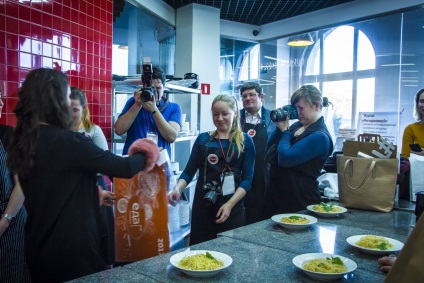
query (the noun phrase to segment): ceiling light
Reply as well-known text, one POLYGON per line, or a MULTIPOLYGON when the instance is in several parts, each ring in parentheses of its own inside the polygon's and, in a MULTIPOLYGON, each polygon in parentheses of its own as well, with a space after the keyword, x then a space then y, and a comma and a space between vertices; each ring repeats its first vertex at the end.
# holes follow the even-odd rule
POLYGON ((287 45, 292 46, 308 46, 313 44, 314 42, 311 35, 308 33, 304 34, 302 34, 290 37, 289 38, 287 44, 287 45))
POLYGON ((126 45, 119 45, 118 48, 124 50, 128 50, 128 46, 126 45))

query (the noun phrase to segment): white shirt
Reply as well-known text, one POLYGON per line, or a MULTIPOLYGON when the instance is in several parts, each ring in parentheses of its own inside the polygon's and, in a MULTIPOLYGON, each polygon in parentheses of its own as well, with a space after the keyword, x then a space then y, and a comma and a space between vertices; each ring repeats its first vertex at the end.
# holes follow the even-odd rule
POLYGON ((251 115, 249 112, 245 111, 245 119, 246 123, 253 124, 261 123, 260 122, 262 113, 261 112, 261 107, 258 112, 254 115, 251 115))

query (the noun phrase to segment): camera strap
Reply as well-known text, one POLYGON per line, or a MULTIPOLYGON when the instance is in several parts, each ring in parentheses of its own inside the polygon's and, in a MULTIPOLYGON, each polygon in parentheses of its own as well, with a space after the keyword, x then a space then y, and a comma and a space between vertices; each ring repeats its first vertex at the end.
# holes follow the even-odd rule
POLYGON ((205 158, 204 173, 203 184, 205 185, 207 180, 206 179, 206 173, 207 161, 208 153, 207 155, 209 144, 213 141, 214 137, 213 135, 210 135, 205 145, 206 148, 205 153, 205 158))

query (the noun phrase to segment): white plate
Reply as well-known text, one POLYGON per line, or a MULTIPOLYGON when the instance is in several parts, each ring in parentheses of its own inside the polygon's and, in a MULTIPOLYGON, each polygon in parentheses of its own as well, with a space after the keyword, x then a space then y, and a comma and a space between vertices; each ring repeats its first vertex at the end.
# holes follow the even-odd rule
POLYGON ((384 238, 390 242, 393 246, 393 248, 385 250, 370 249, 368 248, 362 247, 356 244, 362 237, 367 236, 365 235, 355 235, 357 236, 352 236, 346 239, 347 243, 359 249, 365 253, 373 255, 383 255, 400 251, 403 247, 405 245, 401 242, 397 240, 385 237, 384 238))
POLYGON ((227 268, 232 264, 232 258, 226 254, 218 252, 206 250, 190 250, 175 254, 170 258, 170 262, 173 266, 177 268, 186 274, 193 277, 210 277, 215 275, 227 268), (180 267, 178 263, 186 256, 190 256, 198 254, 206 254, 207 251, 214 257, 224 262, 224 266, 215 270, 191 270, 180 267))
MULTIPOLYGON (((316 205, 310 205, 306 207, 309 211, 313 212, 319 216, 324 217, 336 217, 340 215, 341 214, 345 213, 347 210, 346 208, 339 206, 335 205, 335 207, 339 208, 342 210, 338 212, 319 212, 314 210, 312 207, 316 205)), ((320 204, 315 204, 318 205, 320 204)))
POLYGON ((308 226, 313 224, 317 222, 317 218, 308 215, 302 214, 286 213, 288 214, 281 214, 275 215, 271 217, 272 220, 277 223, 284 228, 291 230, 299 230, 307 228, 308 226), (305 224, 291 223, 285 223, 280 220, 284 217, 291 217, 289 216, 294 216, 303 217, 309 220, 309 223, 305 224))
POLYGON ((306 274, 310 277, 315 279, 322 280, 335 280, 341 278, 346 274, 353 272, 357 268, 357 264, 353 261, 347 258, 342 256, 325 253, 307 253, 309 254, 304 254, 294 257, 292 261, 295 266, 300 269, 306 274), (342 273, 325 273, 315 272, 307 270, 302 267, 305 263, 314 259, 330 257, 335 257, 339 257, 347 268, 347 271, 342 273))

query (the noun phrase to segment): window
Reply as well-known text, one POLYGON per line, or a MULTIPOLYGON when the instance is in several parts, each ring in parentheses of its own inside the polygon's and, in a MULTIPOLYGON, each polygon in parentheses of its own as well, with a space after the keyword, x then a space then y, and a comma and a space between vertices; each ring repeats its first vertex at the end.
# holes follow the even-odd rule
POLYGON ((307 61, 308 66, 306 68, 308 75, 303 79, 308 83, 318 82, 323 95, 329 98, 329 101, 333 103, 332 117, 327 117, 326 123, 334 125, 334 138, 337 133, 339 128, 356 128, 356 121, 359 112, 374 111, 374 101, 375 81, 374 77, 375 61, 376 56, 372 44, 366 35, 358 28, 351 26, 342 26, 322 33, 311 53, 307 61))

